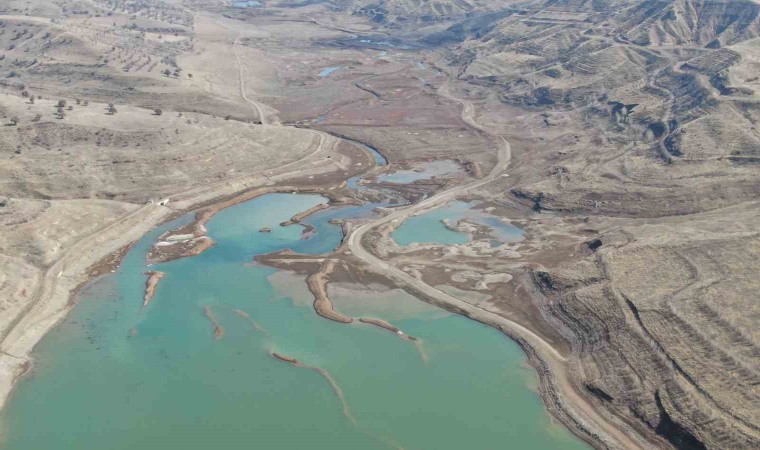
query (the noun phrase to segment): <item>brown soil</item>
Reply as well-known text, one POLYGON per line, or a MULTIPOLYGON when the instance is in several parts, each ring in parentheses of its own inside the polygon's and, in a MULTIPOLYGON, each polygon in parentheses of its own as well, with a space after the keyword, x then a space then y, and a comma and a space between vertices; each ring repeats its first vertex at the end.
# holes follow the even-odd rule
POLYGON ((330 274, 333 270, 336 263, 332 260, 326 260, 319 271, 311 275, 307 279, 309 290, 315 295, 314 306, 315 311, 321 316, 330 320, 342 323, 349 323, 354 322, 352 318, 340 314, 334 311, 332 303, 327 293, 326 285, 330 274))
POLYGON ((202 235, 201 237, 193 238, 186 241, 182 241, 169 245, 154 245, 148 253, 148 260, 153 264, 166 262, 187 257, 196 256, 200 254, 214 245, 214 241, 210 238, 202 235))
POLYGON ((299 223, 305 218, 319 211, 326 209, 330 207, 330 205, 325 203, 321 203, 314 206, 305 211, 299 213, 295 215, 289 220, 281 223, 280 226, 288 226, 294 224, 299 223))
POLYGON ((272 352, 271 355, 277 359, 286 362, 296 365, 300 364, 298 360, 275 352, 272 352))
POLYGON ((145 292, 144 296, 143 307, 147 306, 151 301, 154 297, 155 291, 160 281, 165 275, 165 273, 160 271, 149 271, 145 274, 149 276, 146 282, 145 292))
POLYGON ((417 341, 416 337, 404 334, 398 327, 394 326, 386 321, 381 319, 371 318, 365 318, 363 317, 358 319, 360 322, 373 325, 387 330, 405 339, 412 341, 417 341))
POLYGON ((123 246, 118 250, 106 256, 88 268, 87 272, 87 278, 80 283, 70 292, 69 296, 68 305, 73 306, 76 302, 78 296, 82 289, 99 277, 112 273, 117 270, 126 254, 131 250, 135 243, 133 242, 123 246))

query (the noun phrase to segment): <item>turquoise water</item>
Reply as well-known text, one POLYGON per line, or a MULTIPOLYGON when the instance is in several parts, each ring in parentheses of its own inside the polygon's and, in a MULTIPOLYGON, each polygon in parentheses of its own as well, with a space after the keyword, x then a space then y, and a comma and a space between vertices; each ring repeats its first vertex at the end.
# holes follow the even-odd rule
POLYGON ((340 67, 342 66, 332 66, 330 67, 322 68, 318 75, 320 77, 327 77, 331 75, 334 72, 342 68, 340 67))
POLYGON ((278 271, 250 263, 254 255, 287 248, 300 252, 317 253, 329 251, 339 243, 340 233, 327 212, 310 218, 318 233, 303 241, 300 226, 281 227, 277 224, 325 199, 314 195, 270 194, 222 211, 208 223, 209 234, 218 244, 201 255, 151 267, 166 272, 151 304, 142 310, 146 251, 161 232, 189 219, 189 215, 150 233, 130 251, 118 272, 89 286, 67 318, 41 341, 34 352, 36 363, 33 376, 20 381, 2 414, 3 449, 99 449, 351 449, 570 449, 588 448, 563 428, 551 422, 532 386, 536 374, 524 367, 525 356, 515 344, 496 331, 456 315, 450 315, 409 298, 389 297, 387 309, 373 312, 421 339, 427 362, 415 345, 379 328, 361 324, 341 325, 316 316, 308 298, 289 298, 279 295, 269 280, 278 271), (327 370, 342 389, 351 419, 343 414, 343 405, 326 380, 317 372, 278 361, 269 355, 274 350, 327 370), (225 334, 216 340, 211 322, 203 313, 209 306, 225 334), (245 311, 264 331, 258 330, 234 310, 245 311), (272 227, 272 233, 258 233, 259 227, 272 227))
POLYGON ((251 7, 258 7, 263 5, 259 2, 254 0, 245 0, 243 1, 235 1, 232 3, 234 7, 242 8, 251 7))
POLYGON ((232 3, 234 7, 242 8, 251 7, 258 7, 263 5, 259 2, 254 0, 246 0, 244 1, 235 1, 232 3))
POLYGON ((406 184, 421 180, 431 179, 432 177, 453 174, 461 171, 459 167, 455 162, 448 160, 440 160, 421 164, 414 170, 400 170, 389 174, 385 174, 378 177, 378 181, 399 184, 406 184))
POLYGON ((464 219, 489 227, 494 238, 504 242, 518 241, 523 239, 523 232, 518 228, 482 211, 471 209, 475 204, 461 201, 453 201, 445 205, 424 213, 418 216, 410 217, 390 235, 398 245, 405 246, 415 243, 440 244, 449 245, 463 244, 470 241, 470 237, 467 233, 451 230, 444 225, 443 220, 448 220, 451 225, 455 225, 459 220, 464 219))
MULTIPOLYGON (((375 148, 366 144, 353 140, 349 140, 353 143, 360 146, 364 149, 371 154, 377 166, 386 166, 388 163, 386 158, 375 148)), ((364 174, 360 174, 347 180, 347 187, 351 189, 360 189, 359 182, 363 177, 364 179, 364 174)))
POLYGON ((429 244, 441 244, 450 245, 463 244, 469 242, 470 238, 468 234, 448 229, 441 221, 444 219, 451 219, 454 212, 450 204, 435 209, 426 213, 406 219, 402 225, 392 232, 391 237, 399 246, 406 246, 414 243, 429 244))

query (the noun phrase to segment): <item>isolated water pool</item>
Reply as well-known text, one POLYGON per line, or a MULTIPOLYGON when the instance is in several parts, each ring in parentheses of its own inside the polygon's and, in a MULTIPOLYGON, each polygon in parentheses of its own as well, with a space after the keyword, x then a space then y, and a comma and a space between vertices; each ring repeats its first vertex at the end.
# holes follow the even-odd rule
POLYGON ((254 0, 245 0, 243 1, 235 1, 231 4, 235 7, 241 8, 252 7, 258 7, 263 5, 259 2, 254 0))
POLYGON ((418 164, 413 170, 401 170, 388 174, 383 174, 378 177, 378 182, 384 182, 400 184, 406 184, 421 180, 429 179, 435 176, 442 176, 456 173, 461 171, 460 167, 453 161, 449 160, 436 161, 418 164))
POLYGON ((332 66, 330 67, 322 68, 318 75, 320 77, 327 77, 337 70, 341 69, 341 66, 332 66))
MULTIPOLYGON (((495 330, 456 315, 445 314, 431 308, 403 308, 388 318, 408 333, 419 337, 429 360, 425 361, 415 345, 381 329, 357 323, 344 326, 316 316, 308 298, 283 298, 276 293, 269 278, 278 271, 250 263, 254 255, 287 248, 307 253, 327 252, 339 243, 340 233, 320 215, 312 218, 318 234, 302 241, 300 226, 280 227, 276 224, 326 199, 313 195, 269 194, 222 211, 208 223, 209 234, 218 244, 199 256, 150 267, 166 273, 150 306, 142 308, 146 251, 160 233, 177 225, 170 223, 149 234, 130 251, 118 272, 88 287, 69 316, 43 339, 35 350, 35 375, 20 382, 2 414, 3 449, 253 449, 378 449, 402 447, 406 449, 491 449, 495 448, 578 449, 587 447, 550 419, 532 386, 536 375, 524 366, 525 356, 514 343, 495 330), (328 371, 341 387, 353 421, 344 415, 342 404, 324 378, 315 372, 273 359, 269 352, 277 351, 328 371), (209 306, 225 333, 218 340, 203 308, 209 306), (258 331, 237 310, 247 313, 265 332, 258 331), (272 227, 272 233, 258 233, 265 226, 272 227)), ((388 297, 388 301, 418 301, 388 297)))
POLYGON ((504 242, 518 241, 523 239, 523 232, 518 228, 482 211, 473 209, 474 204, 462 201, 453 201, 445 205, 407 219, 390 235, 399 246, 406 246, 415 243, 441 244, 448 245, 463 244, 470 241, 470 235, 447 228, 442 220, 448 220, 451 225, 465 218, 471 221, 491 228, 491 232, 497 240, 504 242))

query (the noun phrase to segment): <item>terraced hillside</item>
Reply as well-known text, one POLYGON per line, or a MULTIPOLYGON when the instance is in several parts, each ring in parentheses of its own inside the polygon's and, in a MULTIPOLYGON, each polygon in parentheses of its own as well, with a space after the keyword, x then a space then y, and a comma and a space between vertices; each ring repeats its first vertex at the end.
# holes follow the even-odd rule
MULTIPOLYGON (((575 386, 596 405, 657 442, 679 448, 753 448, 760 445, 758 406, 760 401, 758 356, 760 312, 756 304, 760 181, 760 141, 757 67, 760 5, 750 1, 632 1, 594 1, 523 2, 498 17, 483 10, 481 27, 454 25, 426 36, 427 41, 440 44, 450 66, 458 69, 461 91, 480 104, 486 120, 518 143, 516 181, 502 183, 504 203, 515 202, 533 209, 534 215, 583 220, 592 233, 570 258, 545 261, 525 272, 534 290, 533 298, 547 320, 572 342, 575 386), (521 111, 514 124, 499 123, 499 111, 521 111)), ((478 22, 472 16, 461 24, 478 22)))
MULTIPOLYGON (((85 281, 112 270, 127 245, 176 212, 283 180, 302 177, 304 183, 323 177, 333 184, 350 175, 355 158, 365 162, 369 157, 356 148, 324 134, 288 127, 261 125, 262 116, 242 90, 240 64, 234 56, 234 33, 208 19, 196 25, 194 13, 179 2, 87 1, 46 0, 38 2, 0 1, 0 115, 2 122, 0 129, 0 332, 2 344, 0 359, 0 404, 5 400, 14 380, 30 366, 29 352, 42 335, 72 307, 69 294, 85 281), (207 55, 223 56, 223 63, 208 64, 207 55)), ((241 50, 240 62, 252 56, 241 50)))
MULTIPOLYGON (((390 236, 405 218, 368 230, 365 260, 338 250, 340 274, 348 279, 384 279, 365 262, 377 259, 417 286, 416 294, 431 293, 471 305, 463 309, 520 326, 556 356, 552 367, 521 340, 541 376, 541 394, 551 412, 578 435, 601 448, 760 449, 759 283, 760 215, 760 3, 749 0, 359 0, 236 2, 225 0, 0 1, 0 249, 0 331, 5 340, 28 311, 45 298, 56 298, 57 314, 66 310, 69 292, 100 269, 89 266, 173 214, 199 204, 285 179, 358 197, 393 194, 393 203, 465 201, 500 225, 516 224, 520 239, 498 242, 489 226, 463 219, 444 226, 475 237, 468 244, 398 246, 390 236), (434 160, 446 160, 457 170, 404 186, 381 182, 382 174, 402 169, 417 171, 434 160), (338 136, 379 148, 389 165, 376 168, 368 153, 338 136), (366 170, 361 195, 342 182, 366 170)), ((0 386, 9 386, 23 368, 33 342, 22 336, 1 348, 0 386)), ((53 324, 52 314, 30 332, 38 337, 53 324)), ((367 224, 347 223, 349 232, 367 224)))

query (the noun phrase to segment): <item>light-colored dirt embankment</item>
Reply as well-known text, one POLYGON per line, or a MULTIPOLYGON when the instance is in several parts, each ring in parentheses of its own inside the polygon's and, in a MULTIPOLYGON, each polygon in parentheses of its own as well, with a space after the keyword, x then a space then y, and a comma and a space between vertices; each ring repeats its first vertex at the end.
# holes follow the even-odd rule
MULTIPOLYGON (((510 143, 502 136, 492 135, 500 144, 497 164, 484 178, 446 190, 415 204, 397 209, 383 217, 355 228, 345 241, 348 249, 370 267, 396 282, 424 300, 501 330, 521 345, 539 370, 542 397, 554 415, 579 436, 601 447, 635 449, 642 448, 641 444, 634 440, 599 413, 582 397, 578 395, 569 379, 565 364, 566 360, 555 348, 529 329, 513 321, 469 303, 431 286, 378 257, 370 251, 364 238, 369 232, 389 223, 399 224, 420 211, 441 205, 473 190, 492 182, 508 168, 511 158, 510 143)), ((439 90, 440 94, 462 105, 462 119, 471 126, 485 133, 491 134, 478 123, 472 103, 450 95, 448 83, 439 90)))
POLYGON ((313 294, 315 298, 313 305, 316 312, 321 316, 330 320, 342 323, 349 323, 354 322, 352 318, 340 314, 334 311, 333 305, 328 295, 326 285, 329 274, 334 270, 335 264, 335 260, 327 260, 323 265, 319 272, 312 274, 307 278, 307 282, 309 289, 313 294))

